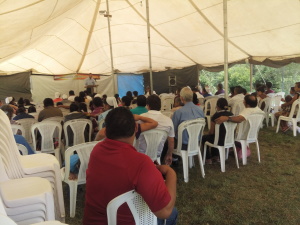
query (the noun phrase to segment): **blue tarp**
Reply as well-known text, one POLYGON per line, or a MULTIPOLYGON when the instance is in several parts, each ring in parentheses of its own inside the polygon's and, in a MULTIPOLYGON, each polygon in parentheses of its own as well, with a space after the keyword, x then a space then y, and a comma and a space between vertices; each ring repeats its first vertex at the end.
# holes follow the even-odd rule
POLYGON ((137 91, 139 96, 144 94, 144 80, 143 75, 129 74, 125 74, 119 75, 119 74, 117 75, 118 81, 118 93, 120 97, 121 97, 125 96, 127 91, 132 91, 130 92, 137 91))

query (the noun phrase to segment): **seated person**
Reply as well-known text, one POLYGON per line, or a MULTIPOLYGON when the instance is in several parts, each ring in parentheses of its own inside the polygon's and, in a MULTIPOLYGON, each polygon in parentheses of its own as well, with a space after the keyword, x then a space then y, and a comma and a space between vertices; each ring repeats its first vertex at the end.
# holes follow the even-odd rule
POLYGON ((59 116, 57 117, 63 117, 62 111, 58 108, 54 107, 54 103, 52 99, 50 98, 45 98, 43 102, 44 106, 44 109, 39 113, 38 118, 38 122, 40 122, 45 119, 47 118, 59 116))
POLYGON ((62 97, 61 99, 61 94, 59 92, 55 92, 55 98, 53 100, 54 104, 55 103, 63 101, 62 97))
MULTIPOLYGON (((221 116, 232 116, 233 114, 229 111, 228 110, 228 103, 226 99, 224 98, 219 98, 216 105, 217 110, 215 114, 211 117, 211 119, 210 124, 211 122, 210 130, 208 135, 203 135, 202 140, 202 149, 206 141, 211 142, 209 143, 214 143, 215 133, 215 120, 221 116)), ((206 157, 206 164, 212 164, 212 160, 219 162, 219 153, 218 149, 214 148, 211 148, 211 152, 207 150, 206 157)), ((223 124, 220 125, 219 140, 218 145, 224 145, 224 141, 226 132, 225 128, 223 124)))
MULTIPOLYGON (((105 119, 106 129, 106 139, 96 145, 92 151, 87 171, 85 205, 83 223, 84 225, 97 224, 107 224, 107 215, 106 211, 108 203, 117 196, 134 189, 141 195, 153 213, 157 216, 159 225, 164 224, 164 219, 167 219, 166 225, 175 225, 177 218, 177 212, 174 207, 176 198, 176 174, 171 167, 164 165, 155 165, 148 156, 137 152, 132 145, 135 138, 135 133, 137 126, 132 113, 123 107, 119 107, 110 111, 105 119), (163 173, 165 181, 162 176, 163 173)), ((128 206, 125 204, 119 208, 117 218, 119 224, 134 224, 134 220, 128 206)))
POLYGON ((132 109, 129 110, 134 114, 140 115, 149 111, 147 110, 146 105, 146 97, 143 95, 139 95, 141 96, 138 96, 136 100, 137 106, 136 108, 132 109))
POLYGON ((132 101, 130 97, 128 96, 123 96, 121 100, 121 103, 123 107, 129 110, 131 109, 130 104, 131 106, 131 101, 132 101))
POLYGON ((33 118, 35 117, 26 113, 26 109, 23 107, 19 107, 17 111, 16 112, 17 115, 12 119, 15 120, 16 120, 28 118, 33 118))
POLYGON ((92 106, 93 104, 92 108, 93 108, 92 112, 87 115, 90 116, 94 117, 98 119, 98 117, 103 111, 103 102, 101 98, 99 97, 95 97, 92 101, 92 106))

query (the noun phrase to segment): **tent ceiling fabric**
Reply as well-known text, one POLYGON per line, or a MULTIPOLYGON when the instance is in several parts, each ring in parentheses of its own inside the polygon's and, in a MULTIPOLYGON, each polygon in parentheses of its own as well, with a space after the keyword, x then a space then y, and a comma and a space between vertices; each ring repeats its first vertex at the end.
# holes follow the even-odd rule
MULTIPOLYGON (((106 0, 32 0, 12 1, 0 0, 0 74, 8 74, 30 70, 34 73, 53 74, 87 73, 102 74, 111 74, 110 48, 107 18, 98 13, 102 10, 106 10, 106 0)), ((224 60, 223 33, 223 0, 149 0, 152 64, 153 71, 164 71, 166 67, 175 68, 180 68, 198 64, 200 68, 220 68, 224 60)), ((292 61, 299 62, 300 54, 300 0, 228 0, 228 63, 240 62, 246 59, 254 63, 275 66, 278 60, 278 66, 292 61)), ((146 0, 108 0, 111 17, 111 30, 114 68, 121 72, 134 73, 149 71, 146 11, 146 0)))

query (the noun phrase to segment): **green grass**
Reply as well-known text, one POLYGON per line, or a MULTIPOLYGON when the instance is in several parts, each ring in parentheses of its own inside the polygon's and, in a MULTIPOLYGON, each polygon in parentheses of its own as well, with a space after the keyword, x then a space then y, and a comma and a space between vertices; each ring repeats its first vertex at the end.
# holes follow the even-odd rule
MULTIPOLYGON (((280 132, 276 135, 275 128, 268 127, 261 130, 259 134, 259 141, 261 156, 261 164, 258 163, 255 144, 250 144, 251 154, 245 167, 240 161, 240 169, 237 169, 235 162, 234 157, 230 157, 226 162, 226 172, 222 174, 219 164, 205 165, 205 179, 201 177, 198 161, 196 159, 196 167, 189 170, 189 183, 184 183, 183 178, 182 165, 180 164, 174 168, 178 175, 177 188, 177 197, 176 206, 179 212, 178 225, 194 225, 235 224, 243 225, 260 224, 300 224, 300 140, 299 135, 295 138, 290 130, 285 134, 280 132)), ((69 210, 68 187, 64 184, 64 189, 66 212, 67 216, 66 223, 74 225, 81 224, 83 215, 84 203, 84 193, 85 185, 81 186, 83 190, 78 192, 77 203, 76 218, 69 218, 69 210)))

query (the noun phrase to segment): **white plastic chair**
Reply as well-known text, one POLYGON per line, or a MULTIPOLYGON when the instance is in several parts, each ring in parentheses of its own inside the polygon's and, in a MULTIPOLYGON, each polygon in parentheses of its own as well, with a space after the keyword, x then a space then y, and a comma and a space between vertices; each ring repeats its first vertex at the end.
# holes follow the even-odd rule
POLYGON ((105 119, 100 119, 100 121, 98 121, 98 127, 100 131, 103 127, 103 125, 105 121, 105 119))
POLYGON ((270 106, 271 109, 272 107, 272 113, 275 113, 279 111, 281 105, 281 101, 282 97, 281 95, 279 95, 271 97, 270 106))
POLYGON ((236 137, 235 141, 237 141, 241 143, 242 151, 242 159, 243 165, 247 165, 247 145, 250 143, 256 143, 257 152, 258 158, 258 162, 260 162, 260 153, 258 139, 258 133, 265 115, 262 113, 260 114, 253 114, 249 116, 247 120, 239 124, 237 137, 236 137))
POLYGON ((37 138, 36 134, 39 132, 41 136, 41 149, 40 149, 42 153, 54 153, 57 159, 61 164, 61 154, 60 156, 61 141, 62 127, 60 123, 55 121, 45 121, 37 123, 36 122, 33 126, 32 124, 31 130, 33 139, 33 146, 36 152, 38 150, 37 147, 37 138))
POLYGON ((88 166, 90 155, 94 147, 98 142, 99 141, 95 141, 93 142, 84 143, 77 145, 73 146, 67 149, 65 153, 65 167, 61 169, 62 176, 62 180, 68 184, 69 185, 70 195, 70 217, 75 217, 76 209, 77 185, 84 184, 86 183, 86 170, 88 166), (75 151, 77 152, 80 162, 80 166, 78 176, 79 177, 75 180, 69 180, 70 168, 70 157, 73 155, 75 151))
POLYGON ((170 118, 172 118, 174 112, 171 111, 171 110, 167 110, 165 111, 161 111, 162 114, 170 118))
POLYGON ((274 115, 270 112, 271 108, 270 109, 271 98, 269 97, 267 97, 263 99, 259 102, 258 107, 261 108, 263 104, 265 105, 263 110, 265 114, 266 125, 268 128, 269 120, 271 117, 271 123, 273 127, 274 125, 274 116, 271 115, 274 115))
POLYGON ((284 116, 280 116, 278 120, 276 132, 277 134, 280 126, 280 124, 281 120, 289 122, 291 122, 293 127, 293 135, 296 136, 297 134, 297 124, 300 120, 300 99, 298 99, 293 102, 292 107, 290 113, 288 117, 284 116))
POLYGON ((42 122, 49 121, 55 121, 60 123, 64 121, 64 117, 58 116, 54 116, 56 117, 50 117, 43 120, 42 122))
POLYGON ((212 97, 206 100, 205 103, 204 110, 204 114, 207 120, 208 130, 210 130, 210 125, 211 117, 215 114, 216 110, 216 104, 219 98, 218 96, 212 96, 212 97))
POLYGON ((167 139, 167 133, 168 132, 157 129, 153 129, 151 130, 145 131, 141 133, 141 139, 142 135, 145 139, 146 145, 147 146, 145 154, 149 156, 150 157, 152 161, 156 161, 160 164, 161 164, 160 157, 160 155, 158 155, 158 148, 160 144, 162 141, 167 139))
POLYGON ((26 119, 22 119, 15 121, 19 124, 23 126, 21 127, 23 127, 25 131, 25 135, 23 135, 27 141, 28 143, 32 143, 31 128, 32 125, 37 122, 35 119, 31 118, 24 118, 26 119))
POLYGON ((188 182, 189 179, 188 174, 188 166, 192 167, 193 163, 193 156, 198 155, 199 159, 200 168, 203 179, 205 175, 200 148, 201 144, 201 139, 205 125, 205 119, 201 118, 200 118, 198 119, 197 119, 185 121, 180 124, 178 128, 178 136, 177 149, 174 149, 174 150, 173 154, 177 155, 181 157, 182 157, 183 168, 184 178, 184 182, 188 182), (184 131, 186 131, 187 132, 189 137, 187 150, 182 150, 182 136, 184 131))
POLYGON ((69 135, 72 135, 72 134, 70 134, 68 127, 71 128, 73 134, 73 146, 74 145, 80 144, 86 142, 85 139, 85 130, 87 126, 88 128, 88 139, 89 143, 91 141, 92 127, 92 123, 90 120, 86 119, 74 119, 76 120, 71 120, 66 122, 63 127, 66 141, 66 147, 69 147, 70 145, 69 135))
POLYGON ((3 158, 0 153, 0 197, 1 211, 5 210, 5 215, 7 212, 9 216, 18 223, 24 221, 31 219, 37 219, 41 222, 47 220, 54 220, 55 216, 54 211, 54 202, 52 188, 50 183, 45 179, 39 177, 35 177, 16 179, 9 179, 7 175, 5 167, 2 160, 3 158), (32 211, 31 210, 30 206, 36 204, 42 204, 45 206, 45 210, 41 210, 42 208, 32 211))
POLYGON ((111 225, 116 225, 117 223, 117 213, 118 209, 122 204, 127 203, 128 206, 131 211, 132 214, 136 225, 157 225, 157 217, 152 213, 147 204, 144 200, 141 195, 139 195, 136 191, 132 190, 130 191, 125 193, 115 198, 108 203, 107 208, 107 216, 108 224, 111 225))
MULTIPOLYGON (((54 195, 55 211, 55 218, 58 220, 63 222, 65 218, 65 212, 61 178, 60 167, 59 163, 53 155, 41 153, 42 154, 37 154, 21 156, 18 149, 16 144, 14 138, 11 128, 10 122, 8 118, 2 110, 0 110, 0 153, 3 158, 3 163, 5 167, 9 179, 15 179, 31 177, 37 177, 46 178, 51 184, 54 195)), ((40 221, 32 221, 26 224, 35 223, 40 221)), ((28 204, 25 208, 29 208, 28 204)))
POLYGON ((11 124, 11 128, 14 135, 19 134, 19 130, 20 131, 22 136, 25 138, 25 130, 22 125, 18 124, 11 124))
POLYGON ((203 164, 205 165, 207 146, 217 148, 219 151, 221 167, 221 171, 225 173, 225 159, 227 154, 229 150, 229 148, 233 147, 236 161, 237 168, 239 168, 239 166, 236 148, 234 142, 235 134, 234 132, 237 125, 236 123, 229 122, 225 122, 222 124, 224 124, 226 131, 224 142, 223 146, 218 145, 219 140, 220 124, 216 124, 215 127, 215 136, 214 143, 211 143, 207 141, 205 142, 204 147, 203 164))
POLYGON ((174 100, 175 96, 165 95, 167 96, 162 96, 161 101, 162 105, 161 103, 161 109, 162 111, 167 110, 171 110, 173 106, 174 102, 174 100))
POLYGON ((240 113, 240 112, 244 110, 245 106, 243 102, 244 101, 236 101, 233 105, 231 109, 231 113, 232 112, 234 116, 238 116, 240 113))

